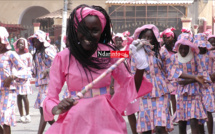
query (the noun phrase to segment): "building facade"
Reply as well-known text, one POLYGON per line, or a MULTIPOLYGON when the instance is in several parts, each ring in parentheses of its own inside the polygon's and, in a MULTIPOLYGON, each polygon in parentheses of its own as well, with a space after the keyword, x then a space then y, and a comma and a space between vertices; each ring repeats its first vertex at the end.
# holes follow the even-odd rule
MULTIPOLYGON (((77 6, 81 4, 95 5, 99 5, 107 10, 112 20, 114 32, 122 32, 128 29, 132 34, 136 28, 144 24, 156 24, 161 31, 168 27, 172 27, 176 28, 176 31, 179 35, 181 28, 185 28, 192 29, 196 32, 203 32, 209 29, 214 29, 214 24, 215 20, 213 12, 214 8, 214 2, 210 0, 67 0, 72 4, 70 5, 72 9, 77 6)), ((24 26, 25 30, 24 31, 21 27, 17 33, 19 33, 23 36, 28 36, 33 33, 33 23, 40 22, 40 25, 36 25, 37 27, 39 26, 46 31, 51 33, 51 36, 57 36, 60 34, 62 19, 51 19, 37 20, 38 17, 54 12, 63 8, 64 0, 1 0, 0 3, 1 6, 0 11, 0 26, 2 22, 3 23, 9 25, 19 25, 24 26)), ((57 40, 57 37, 53 38, 57 40)))

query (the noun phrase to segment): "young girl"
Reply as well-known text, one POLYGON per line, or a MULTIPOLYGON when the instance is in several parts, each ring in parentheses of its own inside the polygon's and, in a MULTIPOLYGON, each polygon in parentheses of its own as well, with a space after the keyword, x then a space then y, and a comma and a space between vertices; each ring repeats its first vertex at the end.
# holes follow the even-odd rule
POLYGON ((195 83, 188 84, 184 83, 190 81, 188 80, 183 81, 184 79, 178 79, 182 71, 183 72, 191 75, 195 75, 203 71, 200 65, 200 59, 196 56, 199 52, 198 47, 193 44, 192 42, 193 38, 189 34, 185 33, 181 33, 183 34, 179 35, 178 40, 175 45, 174 49, 177 53, 172 56, 171 59, 171 64, 169 72, 169 76, 170 80, 179 81, 180 81, 180 84, 185 84, 183 85, 179 85, 176 83, 172 84, 177 88, 176 93, 177 91, 177 109, 175 114, 173 118, 173 122, 175 122, 179 123, 179 133, 181 134, 185 134, 186 132, 186 128, 187 124, 190 124, 191 128, 192 134, 199 134, 198 123, 203 123, 206 121, 207 117, 206 111, 203 104, 201 100, 201 92, 200 85, 196 82, 192 80, 195 83))
MULTIPOLYGON (((30 84, 30 80, 28 79, 25 83, 19 84, 18 82, 17 87, 17 94, 18 94, 17 98, 17 102, 20 115, 20 120, 18 121, 29 123, 27 122, 31 122, 31 118, 29 114, 29 103, 27 95, 30 94, 32 94, 32 89, 30 84), (23 100, 25 107, 26 116, 23 116, 23 109, 22 100, 23 100)), ((29 53, 27 40, 24 38, 20 38, 13 44, 15 49, 20 58, 26 66, 27 67, 29 71, 31 71, 32 65, 32 55, 29 53)))
MULTIPOLYGON (((134 39, 139 39, 140 43, 144 44, 144 49, 146 50, 147 58, 148 63, 149 61, 149 65, 144 71, 144 75, 153 85, 152 92, 146 95, 141 97, 137 122, 137 132, 142 132, 145 134, 150 134, 155 131, 157 134, 166 134, 174 128, 170 119, 169 104, 170 98, 170 94, 174 89, 169 82, 167 78, 167 68, 169 67, 170 61, 169 55, 167 50, 163 47, 160 48, 159 41, 159 31, 157 27, 153 25, 149 24, 150 25, 145 25, 136 29, 134 35, 134 39)), ((202 77, 190 75, 183 73, 179 76, 182 78, 190 78, 196 80, 204 78, 202 77)), ((132 60, 134 66, 131 68, 134 69, 136 60, 132 60)))
MULTIPOLYGON (((170 60, 169 55, 167 50, 163 48, 160 48, 159 39, 159 32, 158 28, 154 25, 148 24, 150 25, 145 25, 136 29, 134 33, 134 39, 137 40, 143 40, 145 45, 144 46, 147 56, 147 61, 149 62, 149 66, 145 70, 144 76, 153 84, 153 88, 152 92, 140 98, 139 112, 137 120, 137 132, 139 133, 150 134, 153 132, 151 131, 158 133, 167 133, 167 131, 169 131, 173 130, 173 126, 170 120, 169 105, 170 98, 170 94, 172 89, 167 87, 166 71, 164 66, 168 65, 170 60), (161 115, 160 112, 164 114, 161 115)), ((132 59, 131 68, 133 70, 135 70, 136 65, 136 61, 132 59)))
POLYGON ((0 112, 1 110, 0 119, 0 133, 3 134, 11 134, 11 130, 10 126, 15 126, 16 124, 15 108, 16 104, 16 95, 17 97, 16 86, 14 80, 21 83, 26 81, 26 79, 30 76, 25 65, 24 64, 20 59, 18 55, 14 51, 10 51, 11 47, 9 43, 8 38, 9 35, 5 27, 0 27, 0 77, 0 102, 1 100, 0 107, 0 112), (12 73, 13 68, 14 68, 18 71, 17 72, 13 74, 12 73))
MULTIPOLYGON (((37 91, 38 89, 38 94, 34 107, 40 110, 41 117, 38 131, 38 134, 42 134, 45 128, 47 122, 45 122, 43 114, 43 105, 42 105, 47 93, 47 88, 49 81, 49 70, 51 66, 53 60, 56 54, 57 53, 55 48, 47 42, 46 37, 46 33, 40 30, 38 30, 33 35, 29 37, 29 42, 30 40, 31 45, 33 45, 36 50, 34 54, 33 55, 33 76, 34 76, 36 80, 35 84, 37 91)), ((50 121, 49 120, 49 124, 53 124, 54 122, 54 120, 50 121)))
MULTIPOLYGON (((177 52, 173 51, 173 47, 174 47, 176 40, 177 42, 177 37, 175 33, 173 31, 176 29, 172 28, 168 28, 162 32, 161 37, 163 38, 164 44, 165 45, 161 46, 168 50, 170 57, 177 52)), ((175 113, 176 109, 176 99, 175 97, 176 93, 175 91, 171 93, 171 99, 173 111, 172 115, 175 113)), ((170 106, 170 110, 171 112, 171 108, 170 106)))
MULTIPOLYGON (((210 43, 207 40, 207 36, 203 33, 198 33, 198 34, 194 36, 194 44, 199 48, 200 52, 197 56, 198 56, 201 61, 201 67, 203 68, 204 74, 202 74, 206 77, 211 77, 208 75, 213 73, 212 70, 213 64, 215 60, 215 55, 214 51, 209 51, 212 47, 210 43)), ((203 103, 207 111, 208 118, 207 125, 208 129, 208 133, 211 134, 213 133, 213 119, 212 112, 214 112, 215 110, 215 97, 214 99, 215 94, 214 90, 213 85, 211 82, 206 89, 206 87, 201 87, 202 92, 203 94, 203 98, 202 96, 203 103)), ((204 128, 203 124, 202 126, 201 125, 202 129, 204 128)))
MULTIPOLYGON (((129 38, 130 33, 127 31, 123 32, 125 33, 119 33, 115 34, 113 38, 114 44, 116 47, 117 48, 121 51, 129 51, 129 46, 132 42, 133 40, 130 36, 129 38)), ((128 120, 133 134, 137 133, 136 132, 136 119, 135 114, 132 114, 138 111, 139 101, 139 99, 135 100, 131 102, 133 103, 129 103, 125 111, 125 115, 129 116, 128 117, 128 120)), ((120 85, 116 82, 115 82, 113 78, 111 79, 110 94, 113 95, 114 91, 114 87, 118 86, 120 85)), ((125 64, 127 64, 127 67, 128 65, 130 70, 130 58, 128 59, 126 59, 125 64)), ((132 72, 135 73, 135 71, 132 72)))
POLYGON ((208 42, 209 41, 213 48, 211 49, 214 50, 215 48, 215 35, 209 35, 207 38, 208 42))
POLYGON ((76 96, 76 93, 80 91, 83 87, 103 73, 106 69, 116 62, 117 59, 103 58, 97 58, 97 51, 104 51, 117 50, 110 44, 112 37, 110 26, 111 24, 110 19, 106 11, 102 8, 98 6, 94 6, 90 7, 86 5, 80 5, 74 9, 70 16, 68 21, 67 34, 69 48, 64 49, 62 52, 58 53, 53 62, 50 73, 50 79, 47 98, 44 101, 43 107, 45 120, 52 120, 57 113, 56 112, 60 109, 64 112, 60 114, 58 120, 47 130, 46 134, 87 134, 85 133, 94 134, 123 134, 127 133, 126 124, 124 120, 121 116, 121 114, 125 109, 128 103, 130 102, 140 95, 142 91, 147 90, 145 87, 150 88, 151 84, 146 82, 143 76, 143 71, 148 65, 145 59, 145 55, 141 53, 143 49, 136 51, 136 46, 132 45, 131 50, 134 56, 138 62, 137 66, 139 66, 134 77, 130 75, 124 64, 120 64, 117 68, 115 68, 111 74, 108 74, 96 84, 85 94, 83 99, 76 101, 70 98, 59 100, 59 94, 65 81, 67 82, 68 88, 72 96, 76 96), (111 76, 121 85, 115 89, 115 93, 112 98, 109 94, 109 91, 111 76))

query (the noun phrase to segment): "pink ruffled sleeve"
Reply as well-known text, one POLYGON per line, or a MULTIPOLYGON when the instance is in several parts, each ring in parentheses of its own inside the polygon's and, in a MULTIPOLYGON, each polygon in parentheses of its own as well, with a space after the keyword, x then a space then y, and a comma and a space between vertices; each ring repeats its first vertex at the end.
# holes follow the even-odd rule
POLYGON ((124 64, 120 64, 112 73, 113 78, 115 79, 120 86, 116 86, 118 87, 115 89, 115 93, 112 98, 111 101, 115 108, 121 113, 125 110, 128 104, 135 99, 148 93, 152 91, 152 84, 149 82, 143 77, 143 80, 139 90, 137 94, 135 83, 134 76, 135 75, 131 75, 127 70, 124 64))
POLYGON ((50 80, 48 88, 48 94, 43 103, 43 109, 45 121, 49 121, 54 119, 54 115, 52 114, 52 110, 54 106, 55 106, 60 102, 59 99, 59 94, 61 91, 65 81, 64 69, 61 68, 63 68, 63 64, 66 64, 64 63, 63 63, 60 55, 58 54, 57 54, 52 64, 50 71, 50 80))

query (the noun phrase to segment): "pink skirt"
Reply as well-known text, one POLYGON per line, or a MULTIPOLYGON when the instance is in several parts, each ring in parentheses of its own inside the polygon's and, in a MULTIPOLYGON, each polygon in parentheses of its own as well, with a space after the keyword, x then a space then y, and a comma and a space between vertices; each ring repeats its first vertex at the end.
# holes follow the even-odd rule
POLYGON ((1 113, 0 120, 0 125, 5 125, 3 124, 10 126, 15 126, 16 124, 16 118, 15 113, 16 101, 17 95, 16 90, 0 90, 0 109, 1 113))
POLYGON ((42 85, 35 88, 39 91, 38 92, 37 98, 34 105, 34 108, 39 109, 40 107, 44 107, 42 105, 45 98, 46 98, 47 94, 48 89, 47 91, 48 85, 42 85))
POLYGON ((178 96, 176 106, 177 108, 175 113, 173 117, 173 122, 186 121, 188 121, 188 125, 189 124, 189 120, 194 118, 197 119, 198 119, 200 124, 204 123, 207 119, 207 112, 202 102, 200 94, 199 96, 192 96, 188 95, 186 96, 178 96))
POLYGON ((215 97, 214 93, 207 92, 207 93, 202 96, 202 101, 204 106, 206 110, 206 111, 211 112, 215 112, 215 97))
POLYGON ((138 115, 137 122, 137 132, 144 132, 152 130, 153 132, 157 131, 155 130, 157 126, 165 127, 168 132, 172 131, 173 129, 173 125, 171 121, 169 109, 170 99, 170 94, 166 94, 162 96, 155 98, 146 98, 148 99, 142 98, 142 100, 140 102, 140 111, 138 115))
POLYGON ((85 99, 78 100, 78 104, 77 104, 71 108, 68 112, 60 115, 58 119, 46 132, 46 134, 126 134, 127 132, 126 124, 124 120, 117 110, 114 109, 109 102, 110 96, 109 97, 105 95, 101 95, 93 98, 85 99))
POLYGON ((21 86, 23 85, 18 85, 17 88, 17 94, 20 95, 26 95, 34 93, 33 92, 33 91, 30 84, 28 86, 27 84, 25 85, 21 86))

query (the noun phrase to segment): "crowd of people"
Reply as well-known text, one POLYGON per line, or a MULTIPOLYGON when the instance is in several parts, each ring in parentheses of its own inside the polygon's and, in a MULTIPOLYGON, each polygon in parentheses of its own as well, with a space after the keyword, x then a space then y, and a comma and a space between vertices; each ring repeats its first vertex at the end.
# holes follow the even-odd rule
POLYGON ((22 37, 18 39, 13 43, 14 51, 12 51, 8 38, 9 35, 5 27, 0 27, 0 109, 1 112, 0 117, 0 134, 11 134, 11 127, 16 125, 15 109, 17 104, 20 115, 19 122, 27 123, 31 122, 29 107, 28 95, 33 93, 30 82, 31 77, 36 79, 35 85, 38 92, 34 107, 39 110, 41 116, 39 123, 38 134, 42 134, 46 126, 47 122, 51 125, 46 132, 46 134, 127 134, 126 124, 122 116, 127 116, 133 134, 141 133, 142 134, 167 134, 173 130, 174 126, 179 128, 179 134, 186 134, 186 126, 190 125, 192 134, 205 134, 204 125, 206 122, 209 134, 213 134, 213 118, 212 113, 215 112, 215 93, 214 89, 215 73, 215 35, 208 33, 199 33, 195 35, 189 29, 181 29, 182 33, 177 37, 173 28, 168 28, 160 33, 158 28, 152 24, 147 24, 137 28, 132 36, 128 31, 121 33, 112 33, 112 28, 111 20, 108 14, 102 7, 98 6, 80 5, 73 10, 68 20, 67 31, 64 41, 67 47, 59 53, 57 48, 50 44, 49 35, 43 31, 39 30, 26 39, 22 37), (97 51, 130 51, 131 55, 109 73, 104 75, 96 84, 94 80, 118 61, 118 58, 103 58, 97 57, 97 51), (61 101, 59 95, 65 83, 68 85, 61 101), (90 82, 93 87, 85 93, 81 93, 90 82), (24 107, 26 115, 24 115, 22 100, 24 103, 24 107), (55 122, 54 116, 59 114, 58 118, 55 122))

